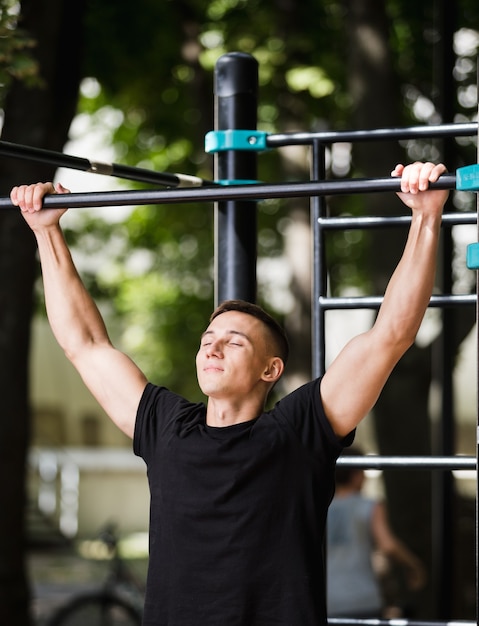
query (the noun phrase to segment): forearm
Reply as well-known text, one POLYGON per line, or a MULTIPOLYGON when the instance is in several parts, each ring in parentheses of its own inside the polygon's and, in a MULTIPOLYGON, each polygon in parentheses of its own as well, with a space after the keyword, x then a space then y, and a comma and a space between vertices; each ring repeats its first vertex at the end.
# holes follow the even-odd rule
POLYGON ((109 342, 108 335, 102 318, 96 305, 84 286, 76 269, 62 231, 58 224, 35 232, 41 262, 47 313, 52 330, 58 342, 70 359, 74 360, 76 355, 84 348, 94 343, 109 342))
POLYGON ((421 323, 433 290, 436 270, 436 262, 440 230, 441 219, 440 214, 413 214, 409 234, 402 257, 388 285, 376 324, 376 329, 380 331, 385 330, 391 341, 407 345, 413 342, 421 323))
POLYGON ((354 428, 373 407, 386 381, 395 365, 414 341, 429 302, 434 283, 440 221, 440 217, 424 219, 420 216, 413 219, 403 255, 389 283, 375 324, 368 332, 359 335, 349 342, 330 366, 323 379, 321 389, 323 403, 329 419, 337 435, 344 436, 354 428), (345 380, 349 380, 349 395, 340 393, 345 380))
POLYGON ((388 285, 376 322, 370 330, 355 337, 344 347, 325 373, 321 385, 321 393, 324 409, 337 436, 346 436, 372 409, 395 365, 414 341, 424 316, 433 290, 442 211, 449 192, 442 190, 429 190, 429 184, 436 181, 446 170, 444 164, 423 163, 417 162, 405 167, 399 163, 392 172, 392 176, 401 176, 401 191, 397 195, 412 211, 412 218, 407 241, 402 257, 388 285), (343 394, 344 380, 348 380, 348 394, 343 394))

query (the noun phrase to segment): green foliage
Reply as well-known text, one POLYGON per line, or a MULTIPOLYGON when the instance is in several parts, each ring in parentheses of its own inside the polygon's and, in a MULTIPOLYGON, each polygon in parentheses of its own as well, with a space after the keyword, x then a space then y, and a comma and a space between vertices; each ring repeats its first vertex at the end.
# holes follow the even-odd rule
POLYGON ((30 52, 36 43, 24 32, 17 27, 19 4, 16 0, 1 0, 0 5, 0 106, 2 106, 4 98, 13 79, 22 80, 31 85, 41 83, 38 74, 38 65, 30 52))

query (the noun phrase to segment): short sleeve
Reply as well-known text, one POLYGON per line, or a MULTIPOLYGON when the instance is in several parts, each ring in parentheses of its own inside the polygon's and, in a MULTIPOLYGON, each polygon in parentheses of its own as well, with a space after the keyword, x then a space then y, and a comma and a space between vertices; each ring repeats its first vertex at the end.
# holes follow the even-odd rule
POLYGON ((148 463, 149 458, 156 453, 163 440, 167 437, 167 432, 173 429, 179 433, 183 430, 193 426, 204 419, 204 404, 198 403, 191 403, 181 396, 164 387, 157 386, 148 382, 141 397, 136 417, 133 441, 133 450, 136 455, 141 457, 148 463))
POLYGON ((320 390, 321 379, 316 379, 303 385, 278 402, 274 409, 280 419, 289 424, 300 438, 303 446, 315 453, 320 453, 323 457, 337 458, 343 449, 352 444, 355 434, 355 430, 343 438, 338 437, 334 432, 325 412, 321 399, 320 390))

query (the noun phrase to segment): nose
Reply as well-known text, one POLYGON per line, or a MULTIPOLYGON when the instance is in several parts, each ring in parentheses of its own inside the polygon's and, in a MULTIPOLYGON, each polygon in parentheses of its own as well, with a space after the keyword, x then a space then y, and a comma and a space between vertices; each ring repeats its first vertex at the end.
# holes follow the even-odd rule
POLYGON ((207 357, 211 357, 214 356, 218 358, 222 358, 222 353, 221 344, 219 340, 211 340, 211 341, 206 347, 206 353, 207 357))

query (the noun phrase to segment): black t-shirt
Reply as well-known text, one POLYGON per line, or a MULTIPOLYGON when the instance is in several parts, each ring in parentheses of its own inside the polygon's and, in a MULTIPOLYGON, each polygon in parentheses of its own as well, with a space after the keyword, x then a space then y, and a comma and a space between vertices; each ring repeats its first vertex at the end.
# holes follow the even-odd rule
POLYGON ((146 461, 151 497, 150 520, 150 556, 143 626, 316 626, 326 623, 322 546, 327 508, 334 492, 334 466, 343 446, 351 443, 353 435, 342 441, 335 436, 322 408, 318 381, 312 381, 285 397, 272 409, 252 421, 226 427, 206 426, 206 408, 204 404, 190 402, 164 388, 148 384, 139 405, 134 438, 134 452, 146 461))

